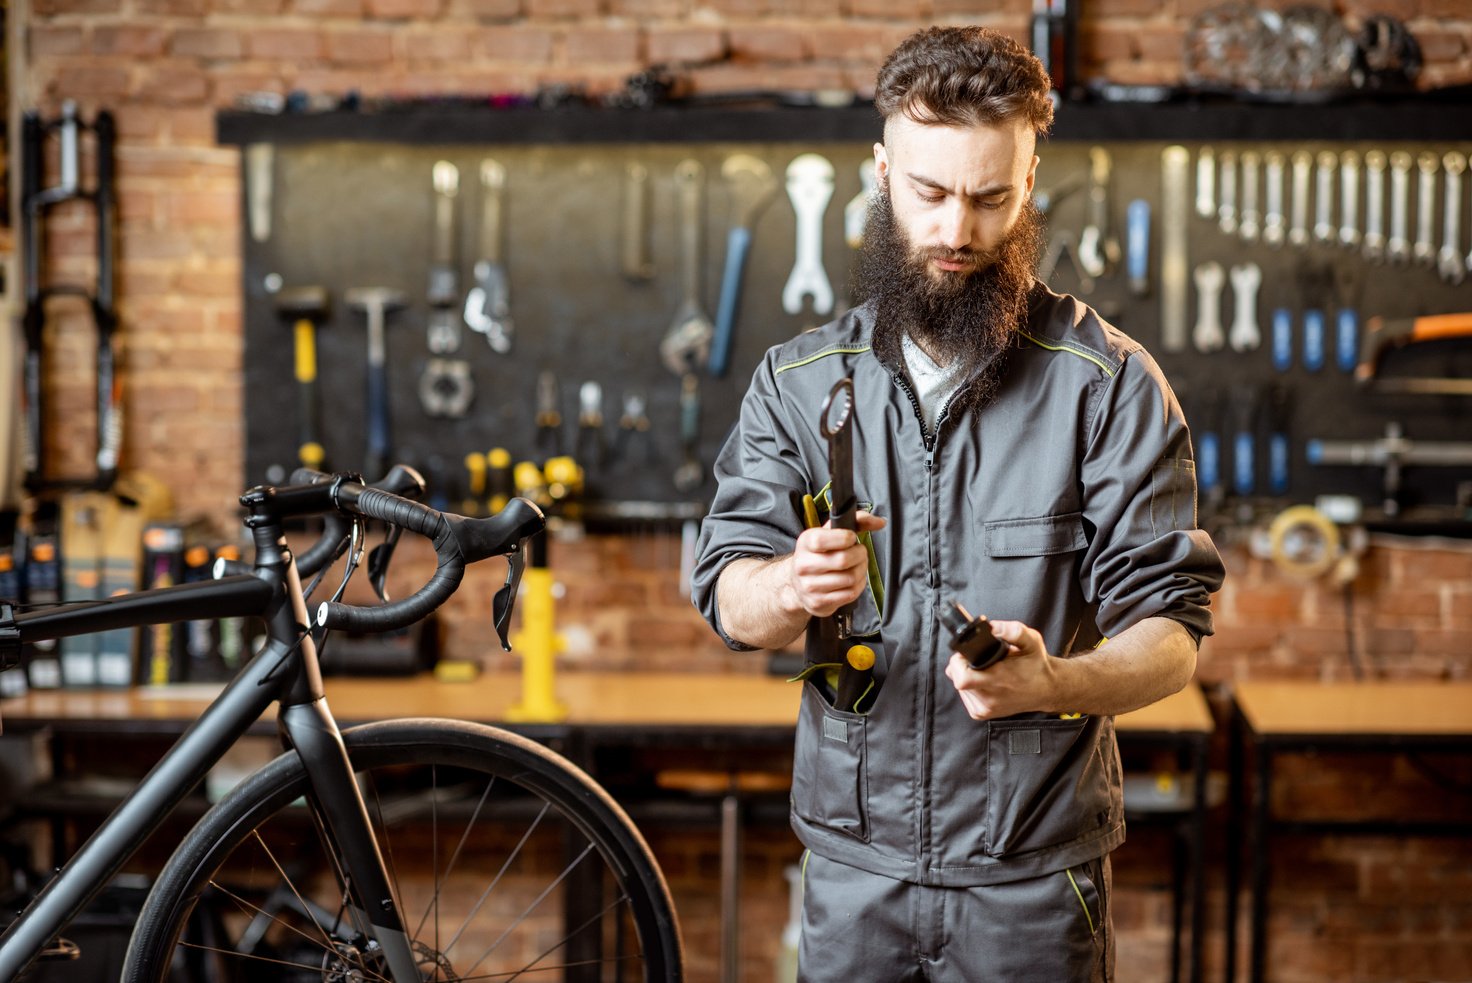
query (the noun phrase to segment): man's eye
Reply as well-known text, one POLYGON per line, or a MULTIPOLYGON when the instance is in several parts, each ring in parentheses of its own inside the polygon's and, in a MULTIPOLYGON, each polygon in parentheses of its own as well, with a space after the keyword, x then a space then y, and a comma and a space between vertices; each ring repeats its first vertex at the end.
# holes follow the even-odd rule
POLYGON ((920 200, 928 204, 937 204, 943 200, 944 195, 932 192, 925 191, 916 192, 920 200))
POLYGON ((994 199, 985 199, 980 202, 981 207, 990 210, 995 210, 1003 208, 1007 202, 1007 198, 996 198, 994 199))

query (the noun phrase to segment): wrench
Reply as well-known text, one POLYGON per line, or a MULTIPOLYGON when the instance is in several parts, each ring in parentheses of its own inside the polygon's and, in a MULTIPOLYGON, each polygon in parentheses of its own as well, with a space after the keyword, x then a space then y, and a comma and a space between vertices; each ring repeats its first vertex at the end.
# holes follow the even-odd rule
POLYGON ((1195 267, 1193 277, 1198 293, 1198 318, 1193 334, 1193 341, 1198 350, 1204 353, 1214 352, 1222 348, 1226 340, 1220 317, 1220 296, 1227 277, 1221 263, 1212 260, 1195 267))
POLYGON ((1112 166, 1110 154, 1106 149, 1096 146, 1090 149, 1089 222, 1081 232, 1078 251, 1079 264, 1090 277, 1096 278, 1104 275, 1120 259, 1120 244, 1109 228, 1109 188, 1112 166))
POLYGON ((1334 175, 1338 165, 1338 155, 1328 151, 1322 151, 1316 159, 1316 200, 1315 221, 1313 230, 1315 241, 1322 243, 1332 243, 1335 239, 1337 231, 1333 221, 1333 207, 1334 175))
POLYGON ((1299 151, 1294 153, 1291 159, 1292 167, 1292 189, 1291 222, 1288 234, 1288 241, 1295 246, 1305 246, 1309 239, 1307 220, 1309 206, 1310 182, 1313 158, 1308 151, 1299 151))
POLYGON ((814 153, 798 155, 789 165, 786 172, 786 188, 796 215, 796 260, 782 293, 783 309, 790 314, 801 313, 804 296, 811 296, 814 312, 821 315, 831 312, 834 302, 833 291, 822 262, 822 220, 834 189, 834 168, 826 158, 814 153))
POLYGON ((1160 256, 1161 339, 1164 351, 1180 352, 1187 348, 1188 286, 1188 181, 1189 153, 1184 146, 1172 145, 1162 150, 1161 167, 1162 206, 1160 256))
POLYGON ((1443 230, 1443 244, 1438 256, 1438 270, 1443 281, 1455 285, 1462 282, 1468 267, 1460 252, 1461 188, 1463 174, 1467 166, 1467 159, 1457 152, 1447 152, 1443 159, 1443 168, 1445 175, 1443 230))
POLYGON ((1387 244, 1387 257, 1394 265, 1405 265, 1410 259, 1410 243, 1408 237, 1409 176, 1413 163, 1411 155, 1403 151, 1396 151, 1390 155, 1391 178, 1390 235, 1387 244))
POLYGON ((431 308, 427 337, 428 349, 436 355, 445 355, 457 351, 460 344, 460 329, 454 314, 458 289, 455 253, 456 234, 455 219, 459 180, 458 168, 450 161, 440 160, 432 167, 432 181, 435 194, 434 218, 428 288, 426 298, 431 308))
POLYGON ((1355 151, 1349 150, 1342 153, 1340 159, 1341 216, 1338 236, 1340 245, 1350 249, 1355 249, 1359 247, 1361 240, 1358 217, 1360 158, 1355 151))
POLYGON ((857 250, 861 247, 867 218, 868 209, 872 200, 876 184, 874 158, 866 158, 860 165, 859 170, 861 189, 845 206, 844 217, 845 239, 850 248, 857 250))
POLYGON ((1281 152, 1271 151, 1264 155, 1266 188, 1265 192, 1266 202, 1261 239, 1268 245, 1275 248, 1283 246, 1286 236, 1286 222, 1283 204, 1285 158, 1281 152))
POLYGON ((506 169, 498 160, 487 158, 481 161, 482 211, 480 230, 480 255, 473 269, 476 285, 467 294, 464 310, 464 320, 471 329, 485 336, 493 351, 503 355, 510 350, 514 327, 509 311, 509 289, 507 272, 502 255, 502 220, 504 205, 506 169))
POLYGON ((660 354, 670 371, 681 377, 708 362, 715 327, 704 311, 700 301, 700 277, 703 265, 701 225, 703 202, 704 167, 692 157, 680 162, 675 168, 675 182, 679 190, 682 216, 681 227, 681 244, 683 256, 684 294, 670 327, 660 344, 660 354))
POLYGON ((1238 231, 1243 241, 1254 242, 1258 239, 1260 228, 1260 217, 1258 203, 1259 153, 1249 151, 1241 154, 1240 160, 1242 172, 1241 177, 1241 204, 1239 216, 1238 231))
POLYGON ((728 368, 735 324, 747 257, 751 245, 756 219, 775 194, 777 185, 769 165, 763 160, 748 154, 738 153, 727 157, 722 165, 722 176, 731 186, 732 208, 735 220, 728 233, 727 250, 708 368, 714 378, 723 378, 728 368))
POLYGON ((625 170, 620 232, 620 272, 626 278, 633 281, 646 281, 653 278, 655 272, 649 240, 650 182, 649 170, 644 164, 634 161, 627 164, 625 170))
POLYGON ((1386 243, 1384 232, 1384 181, 1387 159, 1383 151, 1373 150, 1365 154, 1366 213, 1362 252, 1366 259, 1376 263, 1381 263, 1385 259, 1386 243))
POLYGON ((1218 213, 1218 223, 1222 232, 1229 235, 1234 234, 1237 228, 1237 217, 1236 202, 1237 160, 1236 153, 1232 151, 1224 151, 1219 155, 1220 171, 1218 213))
POLYGON ((1217 214, 1215 186, 1216 168, 1215 152, 1212 147, 1208 146, 1200 149, 1197 160, 1195 207, 1196 212, 1200 217, 1210 219, 1217 214))
POLYGON ((1231 266, 1229 275, 1234 294, 1234 319, 1229 338, 1232 349, 1239 352, 1257 348, 1261 343, 1261 335, 1257 318, 1257 293, 1262 281, 1262 272, 1257 264, 1249 262, 1244 264, 1231 266))
POLYGON ((1423 152, 1417 156, 1417 166, 1419 174, 1417 200, 1417 225, 1416 238, 1413 249, 1413 255, 1417 265, 1430 267, 1436 265, 1436 249, 1433 244, 1434 230, 1434 211, 1437 177, 1440 161, 1435 153, 1423 152))

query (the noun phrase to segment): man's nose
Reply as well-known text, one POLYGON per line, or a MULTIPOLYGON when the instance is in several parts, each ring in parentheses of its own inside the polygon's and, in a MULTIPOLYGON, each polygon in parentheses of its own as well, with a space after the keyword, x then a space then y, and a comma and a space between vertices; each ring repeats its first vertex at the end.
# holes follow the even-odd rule
POLYGON ((945 208, 939 220, 939 236, 941 244, 953 250, 961 250, 970 246, 972 238, 972 217, 969 209, 964 202, 952 201, 945 208))

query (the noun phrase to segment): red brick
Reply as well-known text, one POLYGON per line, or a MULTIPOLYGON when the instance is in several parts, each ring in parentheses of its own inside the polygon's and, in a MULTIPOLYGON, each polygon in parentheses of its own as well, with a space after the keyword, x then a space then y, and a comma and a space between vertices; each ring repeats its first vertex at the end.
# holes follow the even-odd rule
POLYGON ((426 61, 442 65, 466 60, 469 55, 469 40, 462 26, 456 28, 402 35, 402 44, 406 57, 411 61, 426 61))
POLYGON ((145 67, 135 91, 138 101, 177 105, 204 103, 209 94, 209 79, 196 69, 168 62, 158 61, 145 67))
POLYGON ((572 65, 595 63, 619 63, 636 61, 640 54, 640 35, 637 29, 630 27, 610 27, 606 28, 571 28, 564 34, 564 55, 567 62, 572 65))
POLYGON ((30 27, 27 33, 28 54, 33 59, 57 56, 80 55, 85 52, 84 33, 80 27, 37 24, 30 27))
POLYGON ((104 56, 119 55, 134 57, 148 57, 161 55, 164 51, 166 32, 160 28, 119 25, 106 25, 93 27, 90 47, 93 53, 104 56))
POLYGON ((361 16, 364 8, 363 0, 290 0, 290 10, 302 16, 329 18, 352 18, 361 16))
POLYGON ((809 45, 808 54, 819 61, 839 60, 862 63, 866 69, 871 81, 886 57, 902 39, 895 30, 879 25, 847 24, 840 23, 816 26, 803 32, 809 45))
POLYGON ((359 29, 324 30, 324 49, 329 61, 344 65, 384 65, 393 61, 393 34, 387 31, 359 29))
POLYGON ((209 0, 136 0, 138 13, 154 14, 172 17, 194 18, 203 16, 209 9, 209 0))
POLYGON ((601 13, 599 0, 524 0, 526 15, 530 20, 561 19, 584 19, 596 17, 601 13))
POLYGON ((802 29, 793 27, 758 26, 744 27, 733 27, 727 29, 727 34, 730 53, 733 58, 760 62, 773 61, 800 61, 807 55, 802 29))
POLYGON ((250 58, 268 58, 291 62, 309 61, 322 58, 325 50, 323 33, 315 28, 264 28, 250 32, 247 38, 247 52, 250 58))
POLYGON ((211 10, 212 14, 243 15, 253 15, 259 17, 276 17, 285 11, 288 0, 211 0, 211 10))
POLYGON ((80 15, 93 15, 117 13, 121 10, 121 0, 33 0, 30 12, 34 18, 45 18, 55 16, 80 15))
POLYGON ((389 20, 432 20, 440 14, 443 0, 366 0, 367 13, 370 18, 389 20))
POLYGON ((1169 15, 1174 13, 1174 5, 1164 0, 1091 0, 1087 10, 1087 16, 1090 21, 1105 21, 1117 19, 1148 17, 1158 15, 1169 15))
MULTIPOLYGON (((683 0, 606 0, 606 13, 613 17, 624 17, 648 23, 659 19, 677 19, 688 15, 688 4, 683 0)), ((703 4, 702 8, 713 8, 713 4, 703 4)))
POLYGON ((656 28, 649 31, 646 38, 647 56, 651 64, 673 64, 711 62, 724 57, 726 53, 725 38, 720 30, 707 28, 656 28))
POLYGON ((1229 608, 1237 618, 1244 622, 1266 621, 1271 622, 1289 621, 1296 618, 1303 604, 1303 592, 1301 588, 1281 587, 1275 590, 1239 590, 1231 597, 1229 608))
MULTIPOLYGON (((877 18, 890 19, 895 17, 899 12, 892 0, 847 0, 845 13, 848 17, 863 18, 877 18)), ((924 4, 912 5, 921 8, 913 11, 913 15, 927 19, 930 13, 924 4)))
MULTIPOLYGON (((242 54, 244 47, 241 31, 230 29, 199 27, 182 27, 175 30, 169 46, 172 55, 187 58, 222 59, 238 59, 242 54)), ((249 37, 256 32, 243 32, 249 37)))
POLYGON ((480 29, 474 33, 471 42, 472 57, 489 59, 493 61, 526 64, 544 64, 550 61, 553 49, 553 33, 545 28, 514 26, 493 26, 480 29))
POLYGON ((448 0, 448 14, 454 17, 469 16, 482 21, 509 21, 519 16, 521 12, 521 0, 448 0))
POLYGON ((127 67, 119 65, 63 65, 59 63, 52 63, 37 72, 47 93, 76 100, 85 106, 90 106, 93 102, 114 105, 130 88, 130 73, 127 67))

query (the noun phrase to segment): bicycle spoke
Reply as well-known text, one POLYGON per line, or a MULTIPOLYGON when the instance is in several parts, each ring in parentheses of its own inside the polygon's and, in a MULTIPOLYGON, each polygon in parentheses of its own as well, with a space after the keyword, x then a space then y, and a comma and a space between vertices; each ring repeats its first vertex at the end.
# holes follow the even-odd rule
POLYGON ((294 879, 288 875, 260 834, 259 828, 254 828, 251 834, 281 878, 301 906, 303 911, 320 934, 329 949, 331 945, 331 937, 327 930, 318 922, 309 904, 298 890, 294 879))
MULTIPOLYGON (((250 902, 212 879, 210 886, 235 903, 245 912, 263 916, 271 922, 300 937, 309 944, 321 947, 324 953, 338 954, 338 950, 324 934, 324 939, 320 941, 283 919, 250 902)), ((321 965, 301 964, 231 949, 221 949, 181 940, 180 946, 203 951, 215 952, 239 959, 298 967, 313 971, 321 971, 321 965)), ((304 913, 321 932, 321 927, 312 913, 310 904, 298 897, 298 901, 302 904, 304 913)), ((377 980, 388 980, 358 960, 358 969, 372 973, 377 980)))
MULTIPOLYGON (((433 895, 414 932, 414 938, 418 937, 432 911, 437 909, 444 882, 453 872, 463 849, 482 812, 495 783, 495 776, 491 776, 487 783, 443 872, 436 866, 435 886, 433 895)), ((436 916, 435 934, 437 950, 439 942, 439 924, 436 916)))
MULTIPOLYGON (((441 951, 447 953, 452 950, 468 927, 519 855, 524 847, 551 807, 550 803, 544 803, 540 811, 504 863, 494 878, 468 913, 446 947, 441 951)), ((476 964, 484 960, 484 956, 476 964)))
MULTIPOLYGON (((562 968, 571 964, 564 964, 554 967, 545 967, 534 969, 543 959, 560 949, 578 935, 591 926, 600 925, 605 916, 628 901, 627 895, 621 895, 602 910, 591 917, 581 925, 569 932, 556 944, 539 955, 508 979, 515 979, 529 972, 541 972, 548 968, 562 968)), ((641 958, 643 954, 636 954, 627 958, 641 958)), ((609 960, 599 960, 601 964, 609 960)))
POLYGON ((590 842, 564 869, 527 907, 502 933, 470 968, 472 972, 484 962, 518 926, 530 916, 535 910, 572 872, 594 848, 590 842))

